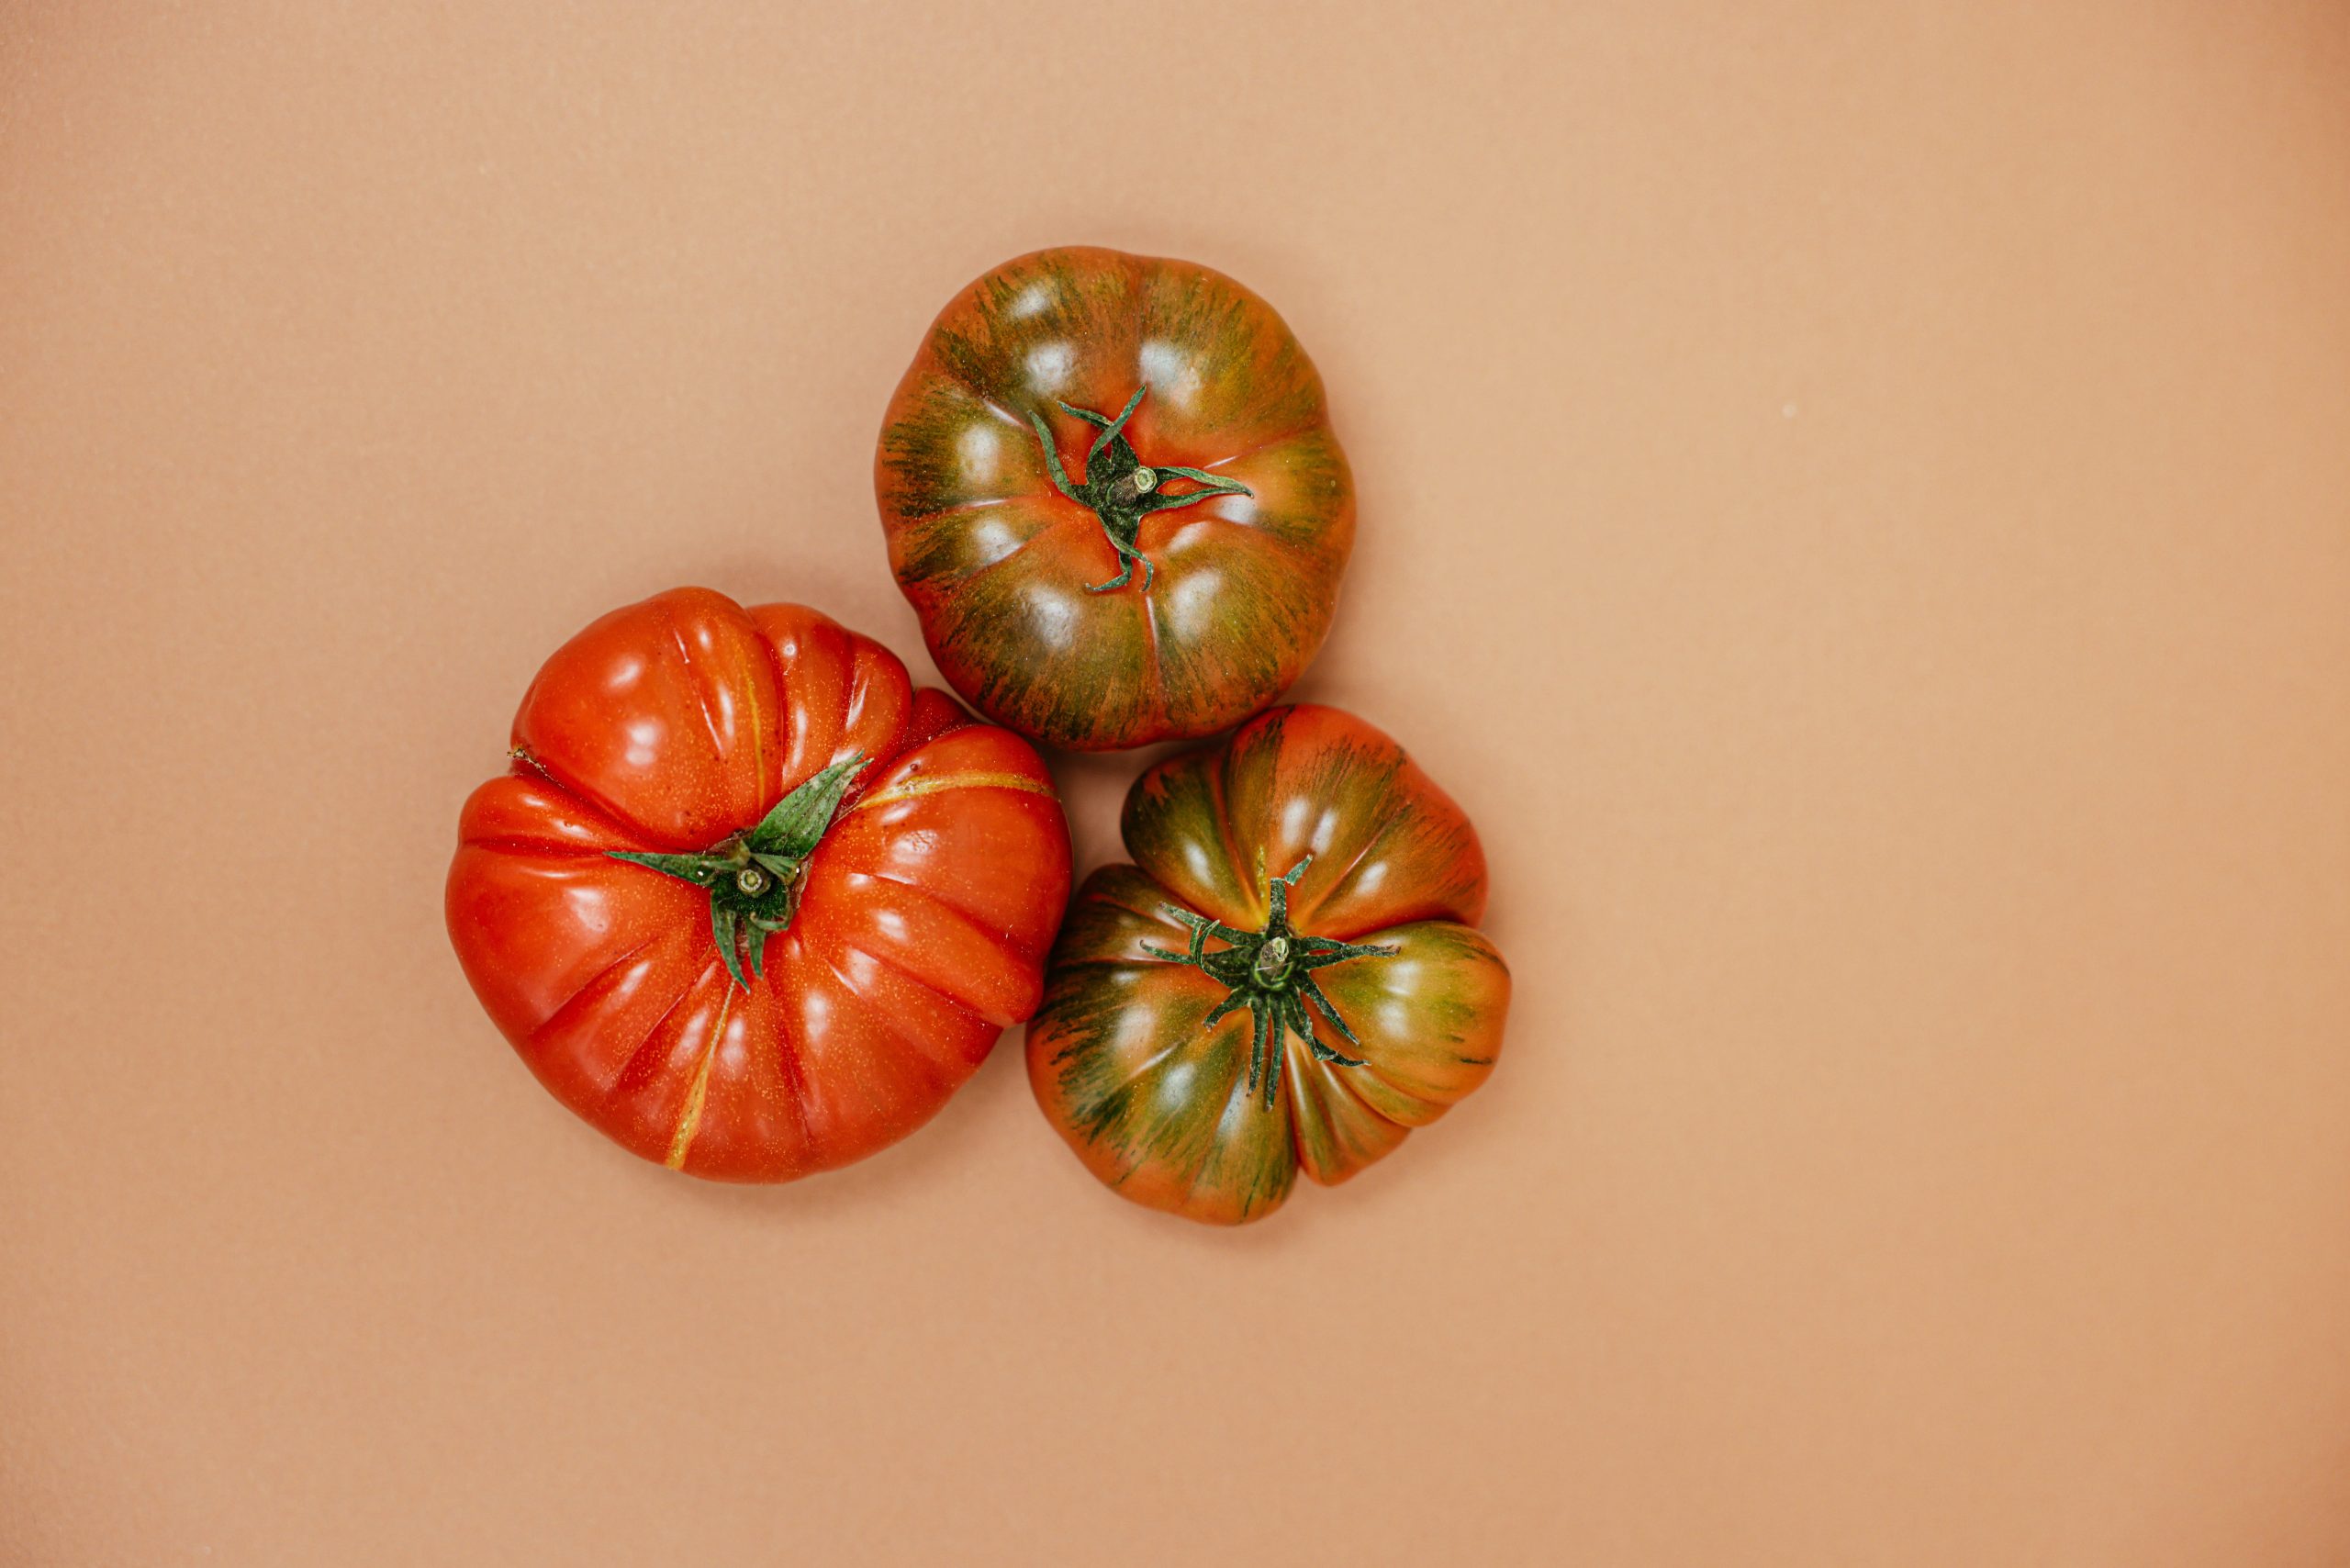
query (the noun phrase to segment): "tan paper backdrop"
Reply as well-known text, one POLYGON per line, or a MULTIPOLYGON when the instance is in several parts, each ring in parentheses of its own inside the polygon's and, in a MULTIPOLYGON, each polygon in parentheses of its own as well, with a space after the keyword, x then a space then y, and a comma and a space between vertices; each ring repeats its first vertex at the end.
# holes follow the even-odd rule
MULTIPOLYGON (((2336 1565, 2350 1562, 2350 21, 2342 5, 711 5, 69 4, 0 4, 0 1562, 21 1564, 1210 1563, 2336 1565), (551 1103, 479 1015, 442 935, 439 894, 460 799, 498 767, 511 705, 544 653, 603 609, 680 581, 815 602, 921 659, 885 563, 867 476, 882 403, 937 306, 1005 255, 1072 240, 1205 260, 1275 300, 1321 364, 1360 485, 1361 536, 1336 633, 1302 693, 1358 708, 1403 737, 1482 823, 1520 999, 1494 1083, 1385 1166, 1241 1235, 1186 1227, 1102 1193, 1037 1118, 1011 1042, 928 1132, 852 1172, 783 1190, 719 1190, 630 1160, 551 1103)), ((1129 758, 1065 765, 1084 863, 1107 857, 1129 758)))

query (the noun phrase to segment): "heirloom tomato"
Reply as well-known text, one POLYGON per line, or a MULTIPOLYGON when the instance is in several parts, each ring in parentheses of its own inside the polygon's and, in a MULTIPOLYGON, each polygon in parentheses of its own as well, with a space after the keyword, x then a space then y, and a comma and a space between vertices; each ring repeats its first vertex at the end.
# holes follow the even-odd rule
POLYGON ((1297 678, 1326 636, 1354 531, 1352 485, 1315 368, 1273 308, 1231 278, 1193 263, 1072 247, 1011 261, 970 285, 939 317, 890 405, 877 458, 877 490, 893 566, 938 666, 957 690, 990 718, 1059 746, 1097 751, 1208 734, 1251 713, 1297 678))
POLYGON ((1174 756, 1144 772, 1126 797, 1122 829, 1133 862, 1097 869, 1084 883, 1056 946, 1026 1048, 1032 1087, 1047 1116, 1095 1176, 1129 1199, 1199 1220, 1233 1224, 1262 1217, 1285 1201, 1299 1170, 1324 1184, 1346 1181, 1485 1081, 1500 1047, 1511 981, 1499 951, 1475 927, 1486 902, 1486 864, 1464 813, 1385 734, 1337 709, 1301 705, 1260 714, 1224 744, 1174 756))
POLYGON ((1058 796, 1034 749, 1010 732, 975 722, 942 692, 912 690, 903 664, 881 645, 799 605, 741 606, 716 592, 682 588, 606 615, 556 651, 527 690, 512 729, 511 771, 479 787, 464 806, 445 897, 449 932, 482 1005, 547 1089, 579 1115, 636 1154, 701 1177, 780 1182, 861 1159, 918 1127, 967 1080, 1005 1026, 1030 1014, 1070 879, 1068 834, 1058 796))

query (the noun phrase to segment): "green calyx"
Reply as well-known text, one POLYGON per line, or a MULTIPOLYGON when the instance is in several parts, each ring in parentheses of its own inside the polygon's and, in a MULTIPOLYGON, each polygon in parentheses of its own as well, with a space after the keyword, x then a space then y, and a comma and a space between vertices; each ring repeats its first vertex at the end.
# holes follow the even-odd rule
POLYGON ((1394 946, 1358 945, 1297 933, 1288 920, 1288 892, 1313 861, 1310 853, 1282 876, 1268 880, 1270 917, 1262 932, 1240 931, 1171 904, 1161 904, 1162 912, 1191 929, 1189 951, 1178 955, 1145 943, 1144 951, 1163 961, 1192 965, 1229 989, 1230 993, 1207 1014, 1202 1028, 1209 1028, 1243 1005, 1252 1009, 1253 1024, 1248 1084, 1270 1108, 1274 1102, 1282 1059, 1281 1047, 1292 1032, 1303 1039, 1319 1060, 1343 1067, 1362 1068, 1364 1061, 1345 1055, 1315 1036, 1309 1007, 1319 1014, 1348 1045, 1360 1046, 1356 1036, 1314 980, 1312 971, 1351 958, 1396 954, 1394 946), (1212 936, 1228 945, 1210 953, 1204 946, 1212 936))
POLYGON ((1088 592, 1108 592, 1125 586, 1138 562, 1144 569, 1142 588, 1147 593, 1156 572, 1152 563, 1136 549, 1142 517, 1155 512, 1181 508, 1215 496, 1253 493, 1241 484, 1189 466, 1144 465, 1122 431, 1145 395, 1139 387, 1115 418, 1055 400, 1062 410, 1098 428, 1099 433, 1086 454, 1084 484, 1070 483, 1053 436, 1042 415, 1032 409, 1028 417, 1041 442, 1053 483, 1064 497, 1093 510, 1119 557, 1122 568, 1116 577, 1102 584, 1088 586, 1088 592), (1163 487, 1170 477, 1191 481, 1196 487, 1175 495, 1163 487))
POLYGON ((824 768, 785 796, 759 823, 696 855, 610 851, 610 855, 689 882, 710 893, 712 931, 720 955, 735 984, 748 990, 743 955, 747 951, 750 974, 763 976, 763 953, 767 936, 789 926, 799 906, 809 860, 831 823, 841 800, 870 759, 859 754, 824 768))

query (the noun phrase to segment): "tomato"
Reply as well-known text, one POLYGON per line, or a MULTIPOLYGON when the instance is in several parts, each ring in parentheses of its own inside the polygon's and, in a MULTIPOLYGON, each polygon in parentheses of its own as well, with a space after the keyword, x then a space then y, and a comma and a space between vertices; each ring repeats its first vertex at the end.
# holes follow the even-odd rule
POLYGON ((1031 746, 1002 729, 978 723, 939 691, 913 691, 905 666, 884 646, 800 605, 740 606, 720 594, 688 588, 607 614, 555 652, 529 689, 512 727, 512 770, 477 789, 464 806, 445 897, 450 936, 480 1002, 542 1082, 571 1110, 636 1154, 701 1177, 780 1182, 861 1159, 920 1126, 970 1075, 1004 1027, 1030 1014, 1071 877, 1066 823, 1049 778, 1031 746))
POLYGON ((1040 1106, 1093 1174, 1125 1198, 1207 1222, 1237 1223, 1260 1218, 1283 1204, 1300 1170, 1321 1183, 1345 1182, 1486 1080, 1500 1047, 1511 981, 1504 959, 1476 926, 1486 900, 1486 867, 1474 830, 1458 806, 1384 733, 1337 709, 1302 705, 1260 714, 1224 744, 1171 757, 1143 773, 1126 798, 1122 829, 1134 863, 1106 866, 1086 879, 1051 957, 1044 1001, 1027 1033, 1027 1069, 1040 1106))
POLYGON ((1055 745, 1099 751, 1214 734, 1252 712, 1296 680, 1326 638, 1353 536, 1352 483, 1313 365, 1273 308, 1234 280, 1197 264, 1075 247, 1023 256, 980 277, 945 308, 892 398, 877 456, 877 490, 894 568, 940 671, 983 714, 1055 745))

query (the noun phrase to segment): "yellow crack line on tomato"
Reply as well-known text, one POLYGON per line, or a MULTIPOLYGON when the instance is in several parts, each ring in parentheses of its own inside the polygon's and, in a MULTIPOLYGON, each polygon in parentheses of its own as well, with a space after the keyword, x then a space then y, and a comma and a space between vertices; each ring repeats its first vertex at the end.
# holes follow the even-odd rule
POLYGON ((967 788, 1000 788, 1052 798, 1055 792, 1050 784, 1013 773, 976 773, 941 776, 919 776, 865 797, 849 809, 852 813, 945 790, 967 788))
MULTIPOLYGON (((747 730, 753 756, 752 775, 755 789, 763 793, 769 784, 765 770, 763 736, 764 720, 758 698, 757 674, 763 673, 746 659, 741 671, 743 687, 750 715, 747 730)), ((758 640, 752 655, 762 664, 766 663, 765 636, 755 629, 754 634, 758 640)))
POLYGON ((702 1118, 711 1068, 730 1014, 734 990, 731 982, 723 994, 718 1015, 702 1052, 666 1160, 669 1169, 682 1170, 702 1118))

